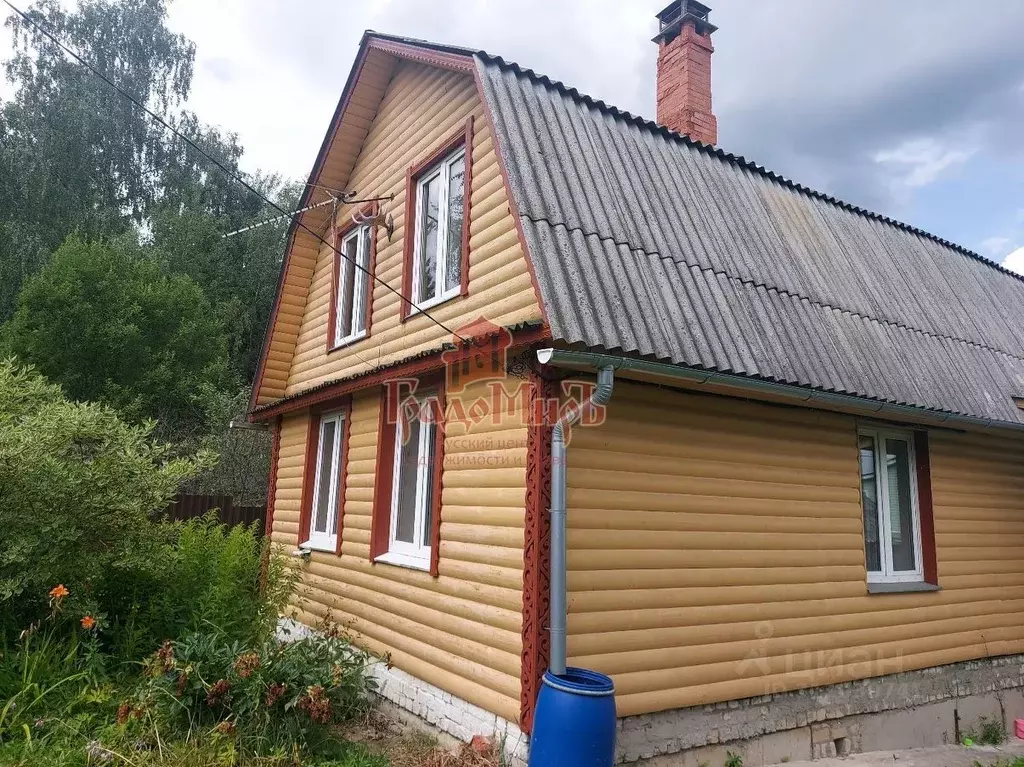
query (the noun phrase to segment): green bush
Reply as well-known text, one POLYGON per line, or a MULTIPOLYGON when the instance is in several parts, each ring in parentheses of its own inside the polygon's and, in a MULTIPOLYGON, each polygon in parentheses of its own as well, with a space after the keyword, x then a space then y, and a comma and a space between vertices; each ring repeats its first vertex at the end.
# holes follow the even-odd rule
POLYGON ((168 642, 146 663, 146 679, 135 698, 122 704, 118 719, 127 726, 137 720, 145 733, 151 721, 166 733, 170 729, 181 733, 214 732, 233 737, 242 753, 257 754, 285 753, 321 746, 330 739, 331 726, 350 719, 367 710, 368 692, 375 688, 375 681, 365 673, 371 657, 336 635, 319 634, 281 643, 272 638, 258 644, 228 643, 220 633, 194 633, 175 643, 168 642))
POLYGON ((212 512, 206 517, 172 525, 168 524, 170 540, 155 552, 147 567, 124 573, 116 589, 101 596, 109 615, 114 615, 108 634, 112 652, 123 659, 142 658, 166 640, 175 640, 191 632, 208 631, 224 637, 226 641, 257 642, 270 636, 294 586, 296 574, 286 559, 270 556, 269 541, 262 542, 257 534, 258 525, 225 527, 212 512))
POLYGON ((15 634, 47 612, 46 595, 55 584, 65 584, 70 591, 70 610, 100 612, 99 595, 116 593, 128 573, 147 571, 174 537, 173 527, 153 524, 152 514, 166 507, 181 483, 212 462, 208 454, 192 458, 175 456, 169 447, 151 439, 152 425, 131 426, 106 406, 72 402, 34 371, 17 366, 12 360, 0 362, 0 500, 0 633, 15 634))

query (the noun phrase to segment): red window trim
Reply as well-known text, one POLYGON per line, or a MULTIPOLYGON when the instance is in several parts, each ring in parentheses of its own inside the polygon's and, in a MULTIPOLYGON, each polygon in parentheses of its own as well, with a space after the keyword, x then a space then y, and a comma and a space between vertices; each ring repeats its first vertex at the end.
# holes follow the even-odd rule
POLYGON ((928 432, 924 431, 913 431, 917 478, 918 499, 924 582, 938 586, 936 547, 928 432))
MULTIPOLYGON (((338 290, 341 263, 340 244, 352 231, 363 225, 353 219, 353 217, 370 218, 378 214, 378 202, 371 202, 354 213, 344 225, 335 225, 333 232, 333 266, 328 320, 326 350, 327 355, 349 346, 352 342, 338 344, 335 337, 338 290)), ((370 273, 366 304, 366 332, 363 338, 370 337, 371 327, 374 281, 372 277, 375 271, 377 226, 370 225, 370 234, 368 268, 370 273)))
POLYGON ((421 177, 459 147, 466 147, 464 213, 461 249, 461 277, 460 296, 467 296, 469 288, 469 251, 471 208, 473 127, 473 117, 469 116, 462 128, 447 139, 424 159, 409 168, 406 174, 406 200, 404 224, 402 282, 402 295, 409 300, 401 303, 400 318, 404 323, 411 315, 412 285, 412 274, 416 228, 415 214, 416 202, 416 185, 421 177))
MULTIPOLYGON (((388 552, 390 532, 396 424, 389 422, 387 416, 387 389, 382 387, 378 423, 378 447, 375 471, 369 559, 371 563, 388 552)), ((433 492, 431 513, 430 550, 429 574, 433 577, 439 577, 439 558, 445 427, 445 419, 443 415, 436 425, 433 470, 433 492)), ((420 379, 420 387, 436 386, 439 404, 444 408, 446 403, 444 380, 443 376, 438 379, 432 377, 420 379)))
POLYGON ((338 498, 336 533, 336 554, 340 555, 343 536, 344 508, 346 499, 350 441, 351 435, 351 400, 347 399, 339 408, 335 403, 315 407, 310 409, 306 443, 306 451, 303 465, 301 502, 297 544, 309 540, 313 499, 316 479, 313 475, 315 471, 321 419, 322 413, 338 410, 342 411, 344 418, 340 459, 338 498))

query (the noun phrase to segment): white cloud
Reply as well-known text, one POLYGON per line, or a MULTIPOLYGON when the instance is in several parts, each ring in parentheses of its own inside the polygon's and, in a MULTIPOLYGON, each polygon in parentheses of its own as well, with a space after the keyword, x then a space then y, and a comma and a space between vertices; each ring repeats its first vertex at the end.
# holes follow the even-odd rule
POLYGON ((1006 252, 1011 244, 1011 239, 1001 236, 993 236, 982 241, 980 245, 983 252, 989 256, 996 257, 1006 252))
POLYGON ((1024 275, 1024 245, 1013 251, 1002 261, 1002 265, 1006 268, 1018 273, 1024 275))
MULTIPOLYGON (((926 186, 933 183, 942 175, 948 171, 963 164, 977 152, 977 147, 966 147, 944 146, 938 141, 932 138, 908 140, 894 149, 879 151, 873 157, 874 162, 889 165, 895 174, 893 185, 907 191, 926 186)), ((894 193, 899 192, 894 187, 894 193)))

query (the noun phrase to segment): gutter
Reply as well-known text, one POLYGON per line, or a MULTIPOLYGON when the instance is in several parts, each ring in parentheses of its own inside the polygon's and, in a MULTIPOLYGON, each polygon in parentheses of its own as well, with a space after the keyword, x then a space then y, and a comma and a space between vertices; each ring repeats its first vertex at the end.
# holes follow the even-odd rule
POLYGON ((756 395, 768 395, 805 406, 821 405, 828 409, 840 408, 852 413, 954 428, 959 427, 993 431, 1024 432, 1024 423, 939 411, 917 406, 895 404, 851 395, 820 391, 794 385, 774 382, 732 374, 688 368, 674 364, 614 355, 547 348, 537 350, 537 360, 543 364, 580 370, 592 370, 610 366, 621 371, 633 371, 693 385, 723 385, 756 395))

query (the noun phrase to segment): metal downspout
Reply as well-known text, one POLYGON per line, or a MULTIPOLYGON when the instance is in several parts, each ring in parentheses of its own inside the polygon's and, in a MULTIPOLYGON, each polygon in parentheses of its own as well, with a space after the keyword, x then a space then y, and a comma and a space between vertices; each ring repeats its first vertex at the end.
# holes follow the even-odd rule
POLYGON ((551 495, 551 523, 550 630, 550 671, 560 677, 566 673, 567 572, 566 555, 566 505, 567 483, 565 434, 581 417, 587 407, 606 405, 612 397, 614 381, 614 366, 607 365, 599 368, 597 385, 590 397, 578 407, 571 408, 555 425, 552 432, 551 455, 552 464, 551 495))

